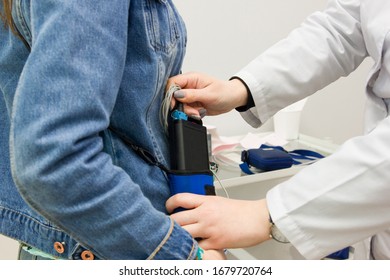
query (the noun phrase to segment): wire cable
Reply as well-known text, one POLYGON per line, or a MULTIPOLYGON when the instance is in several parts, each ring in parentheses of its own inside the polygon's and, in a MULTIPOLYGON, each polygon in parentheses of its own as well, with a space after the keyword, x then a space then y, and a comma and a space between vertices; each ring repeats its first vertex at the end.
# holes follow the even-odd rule
POLYGON ((229 194, 227 190, 224 186, 216 173, 216 171, 212 169, 211 170, 214 176, 217 180, 220 186, 223 190, 226 196, 226 198, 230 198, 229 195, 229 194))
POLYGON ((173 94, 177 91, 181 89, 178 85, 172 85, 168 90, 166 93, 164 98, 162 102, 160 114, 160 121, 166 133, 168 133, 168 117, 171 110, 171 103, 173 96, 173 94))

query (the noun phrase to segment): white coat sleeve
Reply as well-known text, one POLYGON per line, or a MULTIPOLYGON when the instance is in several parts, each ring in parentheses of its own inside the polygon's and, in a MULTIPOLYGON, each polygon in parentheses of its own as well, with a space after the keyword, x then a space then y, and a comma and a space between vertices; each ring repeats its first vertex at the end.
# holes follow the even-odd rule
MULTIPOLYGON (((349 140, 334 154, 304 169, 294 177, 270 190, 267 195, 268 207, 275 223, 304 257, 310 259, 318 259, 373 235, 390 227, 390 163, 388 139, 390 139, 390 119, 389 116, 367 135, 349 140)), ((277 44, 251 63, 237 75, 245 81, 250 88, 255 101, 256 107, 244 113, 244 118, 254 126, 260 125, 280 109, 313 93, 342 76, 347 75, 355 69, 367 55, 360 25, 360 1, 352 0, 331 1, 324 12, 314 14, 299 28, 291 33, 289 37, 277 44)))
POLYGON ((256 107, 242 113, 242 117, 253 127, 259 126, 281 109, 316 92, 342 76, 346 76, 358 67, 367 55, 360 23, 360 1, 354 0, 340 0, 338 1, 331 1, 323 12, 317 12, 308 17, 300 27, 291 32, 287 38, 277 43, 254 60, 236 75, 246 82, 251 91, 256 107))
POLYGON ((352 139, 344 143, 337 152, 304 169, 290 179, 270 190, 267 194, 267 201, 269 209, 274 221, 280 229, 303 256, 309 259, 318 259, 345 247, 352 245, 390 227, 390 147, 388 143, 390 136, 390 117, 387 117, 372 131, 367 135, 352 139))

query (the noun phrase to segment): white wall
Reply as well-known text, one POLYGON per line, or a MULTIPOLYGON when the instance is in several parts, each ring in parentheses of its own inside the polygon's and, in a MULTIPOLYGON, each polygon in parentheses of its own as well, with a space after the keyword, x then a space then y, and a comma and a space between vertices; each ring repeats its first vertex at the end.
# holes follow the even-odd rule
MULTIPOLYGON (((312 12, 323 9, 328 1, 324 0, 296 0, 292 1, 278 0, 269 1, 263 0, 175 0, 175 4, 181 13, 186 23, 188 32, 188 49, 183 71, 197 71, 204 72, 221 79, 228 79, 263 51, 287 35, 292 29, 296 27, 312 12)), ((365 98, 364 93, 364 84, 370 63, 369 61, 365 61, 358 70, 347 78, 343 78, 318 93, 309 99, 302 114, 301 127, 302 133, 322 138, 329 137, 336 143, 341 143, 350 137, 362 134, 362 117, 365 98)), ((236 111, 222 116, 204 118, 205 124, 216 125, 220 134, 228 136, 230 135, 245 134, 251 131, 262 131, 274 129, 271 120, 258 130, 253 129, 243 121, 236 111)))

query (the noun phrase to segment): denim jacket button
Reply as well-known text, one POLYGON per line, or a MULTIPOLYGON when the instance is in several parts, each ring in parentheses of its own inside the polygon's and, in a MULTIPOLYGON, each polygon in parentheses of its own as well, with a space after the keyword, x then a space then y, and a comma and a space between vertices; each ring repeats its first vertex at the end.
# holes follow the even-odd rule
POLYGON ((65 250, 64 243, 59 242, 55 242, 54 244, 54 248, 56 252, 60 254, 64 253, 65 250))
POLYGON ((83 251, 81 254, 81 258, 84 260, 94 260, 95 257, 94 256, 92 252, 87 250, 83 251))

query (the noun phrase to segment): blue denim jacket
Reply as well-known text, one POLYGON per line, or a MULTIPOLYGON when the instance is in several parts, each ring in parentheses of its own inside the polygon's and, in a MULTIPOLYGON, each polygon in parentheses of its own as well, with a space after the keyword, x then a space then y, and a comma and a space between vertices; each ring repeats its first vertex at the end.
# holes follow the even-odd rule
POLYGON ((44 1, 14 0, 13 15, 16 26, 30 48, 8 30, 0 26, 0 85, 2 96, 0 100, 0 232, 59 258, 78 259, 84 250, 90 250, 98 259, 194 259, 198 246, 188 233, 172 221, 165 211, 165 201, 170 196, 166 175, 157 167, 149 165, 107 127, 111 126, 136 144, 151 152, 160 163, 168 165, 168 148, 166 136, 159 120, 160 107, 168 77, 180 73, 186 42, 185 27, 171 0, 103 1, 90 0, 44 1), (56 242, 62 244, 64 252, 54 249, 56 242))

